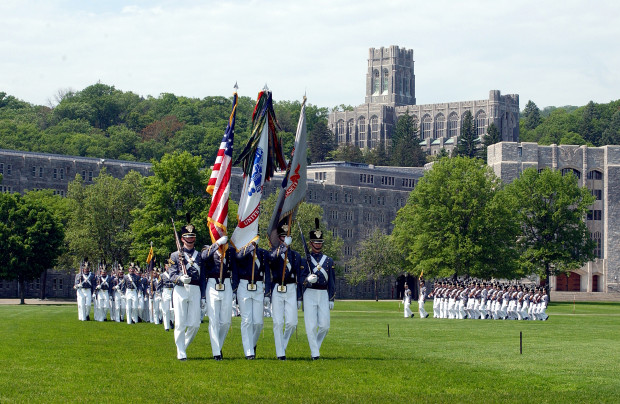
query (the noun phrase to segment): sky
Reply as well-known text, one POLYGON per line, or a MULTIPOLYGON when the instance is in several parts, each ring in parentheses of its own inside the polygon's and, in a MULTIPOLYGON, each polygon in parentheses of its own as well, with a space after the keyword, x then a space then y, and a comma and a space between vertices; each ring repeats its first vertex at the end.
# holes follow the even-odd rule
POLYGON ((489 99, 489 90, 500 90, 502 94, 519 94, 521 110, 530 99, 540 106, 584 105, 590 101, 605 103, 620 98, 620 1, 524 0, 431 0, 311 0, 241 0, 237 1, 161 0, 1 0, 0 5, 0 91, 37 105, 55 105, 58 95, 69 90, 78 91, 98 82, 147 97, 168 93, 186 97, 230 96, 237 81, 239 95, 254 98, 266 84, 276 100, 301 100, 305 92, 311 104, 329 108, 342 104, 356 106, 364 103, 368 53, 369 48, 394 45, 414 50, 417 104, 489 99))

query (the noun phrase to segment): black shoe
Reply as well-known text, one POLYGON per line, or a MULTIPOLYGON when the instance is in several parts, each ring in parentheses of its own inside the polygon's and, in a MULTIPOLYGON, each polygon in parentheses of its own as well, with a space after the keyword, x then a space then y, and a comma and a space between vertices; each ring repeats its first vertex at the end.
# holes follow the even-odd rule
POLYGON ((279 356, 278 358, 279 360, 284 361, 286 360, 286 356, 279 356))
POLYGON ((222 359, 223 359, 221 355, 218 355, 214 356, 214 359, 217 361, 222 361, 222 359))
POLYGON ((90 321, 90 316, 87 316, 86 319, 86 321, 90 321))
POLYGON ((319 360, 320 358, 320 356, 316 356, 311 358, 313 359, 311 360, 319 360))
POLYGON ((414 316, 414 314, 411 314, 410 318, 413 318, 414 316))
POLYGON ((423 318, 428 318, 429 316, 429 314, 425 314, 427 315, 423 318))
POLYGON ((255 355, 249 355, 245 357, 247 358, 245 359, 249 360, 253 360, 255 359, 255 355))
POLYGON ((256 355, 256 350, 257 346, 256 344, 254 347, 254 351, 256 355))
POLYGON ((223 354, 221 349, 219 357, 223 359, 223 354))
POLYGON ((169 329, 164 330, 167 332, 168 332, 171 330, 169 329))
POLYGON ((180 358, 179 361, 185 361, 188 359, 186 358, 180 358))

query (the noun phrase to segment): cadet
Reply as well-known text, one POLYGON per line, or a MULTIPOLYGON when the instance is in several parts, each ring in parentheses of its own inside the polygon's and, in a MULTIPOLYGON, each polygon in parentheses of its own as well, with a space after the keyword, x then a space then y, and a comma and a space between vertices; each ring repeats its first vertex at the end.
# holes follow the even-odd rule
POLYGON ((150 304, 152 308, 151 315, 151 321, 155 324, 159 324, 162 316, 161 311, 162 296, 163 288, 163 282, 159 272, 159 268, 156 267, 152 272, 151 277, 151 284, 150 282, 152 300, 151 298, 150 304))
POLYGON ((409 288, 407 283, 405 281, 404 288, 403 299, 404 313, 404 317, 407 318, 411 318, 414 316, 410 308, 412 294, 410 289, 409 288))
POLYGON ((205 295, 206 273, 202 256, 194 248, 196 239, 195 228, 190 222, 188 217, 188 223, 181 228, 180 232, 183 246, 180 251, 172 252, 170 259, 172 263, 169 268, 170 279, 175 285, 173 296, 173 301, 175 321, 174 337, 177 350, 177 359, 184 361, 187 357, 186 352, 187 347, 193 340, 199 329, 201 321, 201 307, 206 304, 205 295))
MULTIPOLYGON (((106 268, 104 263, 101 269, 101 274, 97 278, 96 295, 97 293, 97 312, 95 318, 96 321, 107 321, 107 314, 110 310, 110 298, 109 291, 111 290, 112 282, 112 277, 107 274, 106 268)), ((111 316, 112 319, 112 313, 111 316)))
POLYGON ((322 253, 323 243, 323 235, 319 227, 318 217, 315 221, 315 230, 310 231, 310 256, 306 258, 305 264, 299 277, 303 288, 303 303, 305 326, 312 359, 316 360, 320 358, 320 347, 330 328, 330 310, 334 308, 335 290, 335 272, 333 259, 322 253))
POLYGON ((121 265, 119 265, 119 269, 116 276, 114 280, 113 292, 114 296, 114 321, 119 322, 123 321, 124 317, 125 301, 124 292, 125 294, 125 287, 124 276, 121 265))
POLYGON ((232 303, 235 297, 232 285, 232 279, 234 271, 234 263, 235 249, 227 244, 228 238, 223 236, 210 246, 205 246, 201 253, 202 259, 205 264, 207 281, 206 286, 208 299, 207 312, 209 319, 209 332, 213 357, 218 361, 223 359, 222 352, 222 347, 230 327, 232 314, 232 303), (220 247, 223 247, 224 253, 224 257, 221 256, 220 247))
POLYGON ((430 314, 425 310, 424 306, 427 294, 427 289, 425 285, 425 281, 422 279, 420 279, 419 294, 418 304, 419 308, 419 312, 420 318, 427 318, 430 314))
POLYGON ((302 290, 297 284, 302 265, 300 254, 289 247, 293 239, 288 235, 289 229, 287 224, 282 224, 277 228, 280 241, 280 245, 274 247, 270 255, 271 287, 265 295, 271 299, 274 336, 277 357, 281 360, 286 360, 286 349, 290 338, 296 329, 298 321, 298 311, 301 307, 302 299, 302 290))
POLYGON ((130 263, 128 270, 128 274, 124 277, 124 286, 126 306, 126 314, 127 324, 138 323, 138 310, 139 306, 138 293, 141 289, 141 279, 135 272, 135 267, 133 263, 130 263))
POLYGON ((170 279, 170 275, 168 271, 170 265, 174 264, 169 258, 168 261, 164 266, 165 269, 161 276, 162 285, 163 289, 162 291, 161 308, 164 327, 167 332, 170 328, 174 326, 173 322, 174 320, 174 313, 172 309, 172 305, 174 284, 170 279))
POLYGON ((266 277, 265 275, 269 275, 269 256, 266 250, 258 248, 258 239, 236 253, 235 268, 238 270, 234 272, 233 283, 233 288, 236 292, 240 311, 241 321, 241 333, 244 352, 246 359, 254 359, 256 354, 255 351, 259 336, 263 328, 263 315, 265 300, 270 299, 265 297, 266 277))
POLYGON ((84 260, 80 274, 76 275, 75 279, 74 288, 76 290, 78 310, 78 317, 80 321, 90 321, 90 311, 95 284, 95 276, 90 272, 88 260, 84 260))

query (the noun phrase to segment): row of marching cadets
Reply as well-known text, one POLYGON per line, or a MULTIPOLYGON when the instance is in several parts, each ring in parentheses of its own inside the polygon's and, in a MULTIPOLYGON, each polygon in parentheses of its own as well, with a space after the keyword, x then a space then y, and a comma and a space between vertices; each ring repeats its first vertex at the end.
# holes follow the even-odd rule
POLYGON ((530 287, 519 284, 504 284, 493 282, 465 282, 439 281, 434 284, 433 290, 429 296, 433 298, 433 310, 435 318, 464 319, 526 320, 539 320, 546 321, 548 317, 546 310, 549 300, 546 289, 542 287, 530 287))
POLYGON ((126 275, 121 264, 109 273, 105 264, 98 266, 97 275, 90 272, 90 264, 85 260, 81 266, 81 272, 76 277, 74 286, 76 290, 78 307, 78 319, 82 321, 90 320, 91 304, 94 310, 94 321, 107 321, 108 315, 111 321, 121 322, 126 320, 128 324, 142 322, 163 323, 166 331, 173 327, 172 292, 174 286, 167 272, 154 267, 151 271, 142 271, 139 266, 133 263, 129 264, 126 275))

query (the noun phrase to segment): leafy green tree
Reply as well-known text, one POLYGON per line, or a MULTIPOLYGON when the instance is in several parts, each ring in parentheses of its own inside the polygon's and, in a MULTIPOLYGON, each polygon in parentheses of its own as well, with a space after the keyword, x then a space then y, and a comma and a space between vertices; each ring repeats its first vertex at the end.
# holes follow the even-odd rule
POLYGON ((489 146, 497 143, 501 141, 501 136, 499 130, 493 121, 488 127, 486 136, 484 136, 483 141, 483 146, 480 150, 479 157, 483 159, 483 161, 487 162, 487 150, 489 146))
MULTIPOLYGON (((131 225, 132 236, 130 256, 140 262, 145 262, 151 241, 157 257, 168 257, 176 248, 171 218, 175 220, 177 231, 186 223, 186 213, 191 214, 191 223, 196 227, 197 241, 197 247, 201 244, 210 244, 207 222, 210 198, 206 191, 210 170, 205 169, 201 157, 193 156, 187 152, 176 152, 172 154, 165 154, 160 162, 154 161, 152 169, 153 175, 143 179, 142 184, 143 196, 141 205, 132 211, 133 221, 131 225)), ((234 213, 229 213, 229 229, 232 229, 231 217, 235 217, 234 213)))
POLYGON ((594 242, 590 237, 584 218, 594 199, 588 189, 580 187, 574 175, 562 175, 560 171, 545 169, 539 173, 535 167, 524 170, 520 177, 508 186, 507 191, 513 200, 516 213, 521 224, 521 235, 518 239, 517 246, 520 257, 521 272, 526 275, 535 273, 544 278, 577 269, 594 258, 594 242))
POLYGON ((360 242, 358 248, 356 256, 349 261, 350 270, 346 273, 345 277, 350 284, 356 285, 366 281, 372 281, 374 285, 375 299, 378 300, 378 294, 377 285, 380 280, 386 277, 399 274, 403 265, 401 252, 392 241, 390 236, 386 235, 376 227, 368 238, 360 242))
POLYGON ((602 135, 601 141, 601 145, 620 145, 620 110, 618 110, 613 114, 608 127, 604 131, 602 135))
POLYGON ((347 145, 342 145, 337 149, 328 153, 328 161, 343 161, 363 163, 364 161, 364 157, 362 152, 358 146, 351 144, 345 144, 347 145))
POLYGON ((470 111, 465 111, 463 115, 463 119, 461 127, 461 133, 458 139, 457 146, 454 151, 456 156, 462 156, 472 158, 476 157, 478 154, 478 145, 476 133, 472 115, 470 111))
POLYGON ((335 136, 329 128, 326 122, 320 121, 315 124, 313 129, 308 134, 308 155, 311 163, 325 161, 329 153, 335 150, 337 147, 335 136))
POLYGON ((426 153, 421 149, 419 137, 418 138, 419 130, 416 121, 407 109, 405 114, 399 117, 392 139, 392 145, 390 154, 391 160, 391 164, 395 166, 410 167, 418 167, 423 166, 426 162, 426 153))
POLYGON ((412 192, 406 205, 398 212, 394 222, 395 227, 392 235, 395 244, 406 258, 406 264, 403 271, 419 275, 423 270, 426 278, 460 276, 465 275, 484 278, 514 278, 517 258, 514 245, 518 231, 518 225, 505 192, 501 191, 501 181, 481 160, 461 157, 439 159, 420 181, 412 192))
POLYGON ((522 119, 524 122, 524 128, 527 130, 531 130, 535 129, 539 125, 540 125, 542 121, 540 113, 540 109, 537 106, 533 101, 529 100, 525 107, 522 115, 522 119))
POLYGON ((131 211, 140 207, 141 195, 141 188, 140 184, 142 177, 139 173, 133 171, 127 174, 122 180, 112 177, 103 168, 92 184, 85 186, 80 175, 68 185, 68 198, 71 202, 72 213, 67 226, 67 233, 69 252, 74 260, 74 266, 84 257, 88 257, 91 262, 124 262, 129 256, 130 242, 132 238, 131 229, 132 218, 131 211))
POLYGON ((370 150, 364 155, 365 163, 380 166, 385 166, 390 165, 390 161, 386 150, 385 143, 382 139, 379 144, 376 148, 370 150))
POLYGON ((39 277, 43 271, 54 266, 57 258, 60 254, 64 236, 62 224, 58 220, 44 205, 33 199, 25 199, 18 194, 0 193, 0 253, 3 258, 0 262, 0 278, 8 280, 17 280, 19 284, 19 296, 21 304, 25 304, 25 282, 33 280, 39 277))
POLYGON ((598 145, 601 132, 598 126, 599 113, 597 109, 597 105, 592 101, 591 101, 583 107, 582 114, 581 118, 582 118, 579 128, 579 133, 585 141, 589 142, 593 144, 598 145))

